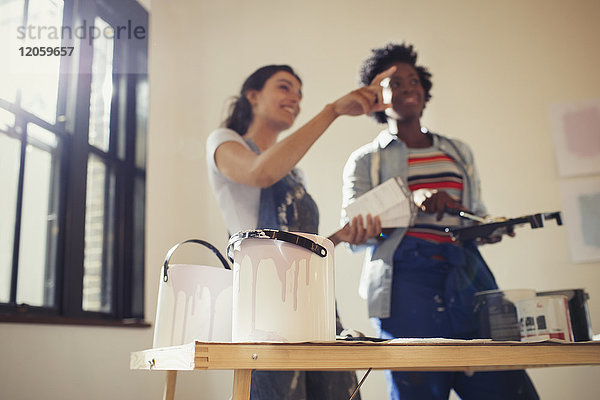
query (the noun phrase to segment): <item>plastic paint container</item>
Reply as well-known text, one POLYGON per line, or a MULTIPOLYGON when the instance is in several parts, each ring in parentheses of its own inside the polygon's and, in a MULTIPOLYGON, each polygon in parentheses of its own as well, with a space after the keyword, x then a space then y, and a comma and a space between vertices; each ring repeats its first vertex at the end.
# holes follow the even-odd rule
POLYGON ((197 341, 231 342, 232 289, 233 273, 224 257, 209 243, 194 238, 177 244, 169 250, 161 270, 153 343, 154 348, 179 345, 197 341), (183 243, 193 243, 200 244, 211 249, 219 258, 224 268, 206 265, 169 264, 170 257, 177 248, 183 243))
POLYGON ((280 342, 335 341, 335 311, 333 243, 322 236, 265 229, 241 232, 233 236, 229 242, 228 255, 234 262, 232 342, 280 342))

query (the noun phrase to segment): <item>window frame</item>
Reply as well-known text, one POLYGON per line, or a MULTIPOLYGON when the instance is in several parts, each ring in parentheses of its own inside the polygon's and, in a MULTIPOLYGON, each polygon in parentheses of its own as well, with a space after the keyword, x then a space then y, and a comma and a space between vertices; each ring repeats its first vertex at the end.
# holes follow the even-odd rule
MULTIPOLYGON (((134 216, 135 197, 134 188, 139 181, 143 184, 145 196, 146 166, 136 166, 136 139, 138 134, 137 89, 139 83, 147 82, 148 12, 134 0, 64 0, 63 25, 75 27, 81 21, 93 21, 98 16, 115 27, 132 20, 146 28, 145 40, 129 41, 126 45, 115 38, 113 52, 113 94, 111 102, 110 126, 111 138, 108 151, 104 152, 88 143, 91 84, 91 46, 80 45, 84 39, 63 39, 63 46, 76 46, 78 58, 62 57, 59 78, 56 122, 52 124, 21 108, 19 96, 14 104, 0 98, 0 106, 15 115, 15 124, 7 134, 20 140, 21 145, 13 251, 11 287, 9 303, 0 303, 0 322, 20 322, 122 326, 150 326, 144 320, 144 235, 135 232, 145 232, 144 209, 137 225, 134 216), (33 123, 55 134, 60 142, 59 175, 54 190, 58 190, 58 229, 56 253, 46 257, 46 264, 55 263, 53 306, 35 306, 16 303, 16 297, 23 196, 23 177, 26 166, 27 123, 33 123), (112 223, 114 227, 113 252, 107 255, 114 266, 110 312, 87 311, 83 309, 83 269, 86 198, 87 160, 92 155, 99 157, 106 165, 107 179, 113 171, 115 179, 114 213, 112 223), (117 144, 124 134, 125 158, 119 159, 117 144), (142 256, 134 266, 135 253, 142 256), (137 73, 130 73, 132 64, 137 73)), ((103 246, 107 245, 105 228, 103 246)))

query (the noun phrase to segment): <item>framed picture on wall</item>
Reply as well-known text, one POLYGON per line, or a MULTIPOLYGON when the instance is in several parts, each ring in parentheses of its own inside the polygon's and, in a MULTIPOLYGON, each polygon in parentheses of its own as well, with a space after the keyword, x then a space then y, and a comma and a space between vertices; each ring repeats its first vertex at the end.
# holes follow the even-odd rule
POLYGON ((568 103, 550 105, 550 117, 559 173, 559 177, 569 177, 583 175, 600 174, 600 98, 568 103))
POLYGON ((562 179, 561 186, 564 204, 564 217, 569 239, 569 244, 572 260, 577 263, 592 262, 600 261, 600 176, 586 177, 568 179, 562 179))

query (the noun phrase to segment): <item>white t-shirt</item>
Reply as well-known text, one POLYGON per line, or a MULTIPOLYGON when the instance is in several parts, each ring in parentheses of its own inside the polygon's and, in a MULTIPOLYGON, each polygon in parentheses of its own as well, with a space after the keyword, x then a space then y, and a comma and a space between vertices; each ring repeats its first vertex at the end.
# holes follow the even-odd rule
POLYGON ((231 129, 225 128, 221 128, 212 132, 207 139, 206 156, 210 184, 215 195, 229 234, 232 235, 243 230, 255 229, 257 225, 261 187, 255 187, 233 182, 224 176, 219 170, 214 159, 214 155, 217 148, 223 143, 231 141, 240 143, 247 148, 251 149, 240 135, 231 129))

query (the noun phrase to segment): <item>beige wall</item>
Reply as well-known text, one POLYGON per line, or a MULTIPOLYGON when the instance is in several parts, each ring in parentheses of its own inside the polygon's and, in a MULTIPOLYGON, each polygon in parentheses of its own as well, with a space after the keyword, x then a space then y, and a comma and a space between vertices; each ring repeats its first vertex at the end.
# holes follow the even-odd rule
MULTIPOLYGON (((246 75, 266 63, 290 63, 304 78, 304 99, 297 127, 317 112, 325 104, 355 86, 358 65, 368 54, 369 49, 387 42, 407 40, 418 47, 421 62, 429 66, 434 75, 433 98, 424 114, 424 123, 432 130, 467 141, 473 148, 484 184, 484 197, 492 214, 510 216, 563 209, 549 120, 549 104, 600 97, 599 58, 598 49, 600 5, 597 1, 512 1, 497 2, 428 0, 419 2, 338 0, 332 1, 153 1, 151 13, 151 113, 149 146, 147 250, 147 319, 154 319, 159 266, 168 248, 180 240, 193 237, 205 239, 224 249, 227 235, 207 181, 204 154, 205 137, 222 121, 227 97, 236 93, 246 75)), ((151 347, 152 329, 79 328, 5 324, 0 327, 0 383, 3 398, 117 399, 160 398, 163 374, 128 370, 128 352, 151 347)), ((586 288, 591 296, 592 324, 600 331, 600 263, 574 264, 569 259, 566 229, 552 224, 543 230, 518 229, 517 237, 482 250, 502 288, 586 288)), ((309 178, 309 188, 321 210, 321 233, 329 234, 338 226, 341 169, 351 151, 373 138, 380 128, 366 117, 338 119, 301 163, 309 178)), ((600 367, 572 367, 530 370, 542 399, 600 399, 600 367)), ((337 297, 344 324, 372 334, 364 303, 356 294, 362 256, 336 249, 337 297)), ((177 393, 179 399, 226 399, 230 394, 231 372, 180 373, 177 393)), ((367 380, 362 394, 364 400, 385 399, 384 379, 378 371, 367 380)), ((181 252, 179 261, 215 263, 210 252, 181 252)))

